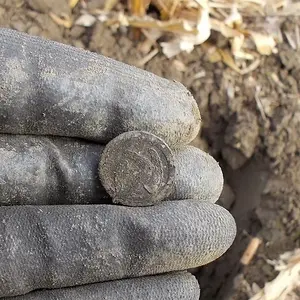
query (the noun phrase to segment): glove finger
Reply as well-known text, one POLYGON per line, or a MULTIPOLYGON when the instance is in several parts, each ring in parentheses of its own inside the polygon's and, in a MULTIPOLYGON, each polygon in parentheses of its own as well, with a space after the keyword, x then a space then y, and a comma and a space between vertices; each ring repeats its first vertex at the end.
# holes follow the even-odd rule
POLYGON ((195 100, 185 87, 177 82, 167 80, 150 73, 93 53, 65 45, 20 33, 7 29, 0 29, 0 132, 16 134, 53 135, 87 139, 99 142, 107 142, 123 132, 134 130, 148 131, 162 138, 170 145, 188 144, 196 135, 200 126, 200 114, 195 100))
POLYGON ((104 148, 102 145, 69 139, 27 136, 19 135, 2 135, 0 137, 0 205, 45 205, 68 204, 83 204, 112 203, 101 184, 98 175, 98 166, 101 154, 104 148))
POLYGON ((209 154, 193 146, 186 146, 174 151, 175 167, 175 182, 174 186, 175 188, 174 192, 170 197, 171 200, 176 199, 197 199, 201 201, 206 201, 214 203, 218 200, 222 192, 224 180, 222 171, 216 160, 209 154))
POLYGON ((84 284, 184 270, 209 263, 217 258, 227 250, 233 242, 236 232, 236 226, 233 218, 227 210, 215 204, 193 200, 167 201, 156 206, 146 207, 129 207, 110 205, 36 206, 0 206, 0 297, 6 297, 24 294, 36 289, 69 287, 84 284))
MULTIPOLYGON (((97 204, 112 203, 100 182, 98 174, 98 166, 104 146, 73 139, 55 138, 15 135, 0 135, 0 205, 42 205, 65 204, 97 204)), ((195 199, 212 202, 217 201, 222 190, 223 182, 222 172, 217 162, 208 154, 194 147, 186 146, 174 152, 175 174, 174 192, 170 195, 169 199, 195 199)))
POLYGON ((1 298, 4 300, 53 300, 57 299, 62 300, 92 300, 96 299, 107 300, 130 300, 162 300, 198 300, 200 295, 200 291, 198 283, 194 276, 187 272, 181 272, 179 273, 175 273, 163 275, 143 277, 139 278, 113 281, 82 286, 77 287, 48 290, 43 290, 30 293, 23 296, 19 296, 6 298, 1 298))

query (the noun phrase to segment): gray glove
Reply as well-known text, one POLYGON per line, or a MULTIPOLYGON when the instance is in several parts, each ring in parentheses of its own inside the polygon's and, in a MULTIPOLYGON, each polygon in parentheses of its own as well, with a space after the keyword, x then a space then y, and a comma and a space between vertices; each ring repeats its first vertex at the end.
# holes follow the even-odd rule
POLYGON ((221 192, 223 183, 222 173, 219 166, 212 157, 202 151, 187 145, 197 134, 200 126, 200 115, 195 101, 189 92, 179 83, 168 81, 146 72, 95 54, 6 29, 0 29, 0 278, 0 297, 18 296, 9 299, 27 300, 40 299, 76 299, 80 300, 99 299, 184 299, 195 300, 199 298, 199 288, 195 278, 184 270, 206 264, 222 255, 231 245, 236 233, 235 223, 231 215, 223 208, 214 204, 221 192), (113 206, 98 177, 98 165, 104 145, 119 134, 133 130, 147 131, 154 134, 166 141, 174 151, 175 175, 175 187, 168 200, 156 206, 142 207, 113 206))

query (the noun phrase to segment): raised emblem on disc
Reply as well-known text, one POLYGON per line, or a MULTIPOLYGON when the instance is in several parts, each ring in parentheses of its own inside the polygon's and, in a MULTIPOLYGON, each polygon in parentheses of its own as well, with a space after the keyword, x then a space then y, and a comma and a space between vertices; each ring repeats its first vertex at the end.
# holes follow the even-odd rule
POLYGON ((107 144, 101 157, 99 168, 99 173, 102 184, 115 203, 119 203, 130 206, 146 206, 153 205, 163 200, 169 196, 173 190, 174 186, 175 168, 173 154, 171 150, 163 140, 152 134, 140 131, 129 131, 118 136, 107 144))

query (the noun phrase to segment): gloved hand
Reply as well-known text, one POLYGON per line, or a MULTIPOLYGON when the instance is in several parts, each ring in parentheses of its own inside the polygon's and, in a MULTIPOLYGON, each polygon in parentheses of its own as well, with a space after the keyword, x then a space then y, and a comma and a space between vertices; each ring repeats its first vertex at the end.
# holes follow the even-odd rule
POLYGON ((195 101, 191 95, 181 84, 163 79, 146 72, 95 54, 6 29, 0 29, 0 250, 0 297, 18 296, 8 299, 76 299, 80 300, 99 299, 184 299, 195 300, 199 298, 199 288, 195 278, 184 270, 206 264, 222 255, 232 243, 236 233, 235 222, 227 211, 214 203, 220 195, 223 183, 222 172, 212 157, 202 151, 187 145, 197 134, 200 126, 200 115, 195 101), (147 131, 158 136, 167 142, 174 151, 175 167, 175 188, 168 201, 150 207, 129 207, 111 204, 98 178, 98 165, 104 144, 120 134, 132 130, 147 131))

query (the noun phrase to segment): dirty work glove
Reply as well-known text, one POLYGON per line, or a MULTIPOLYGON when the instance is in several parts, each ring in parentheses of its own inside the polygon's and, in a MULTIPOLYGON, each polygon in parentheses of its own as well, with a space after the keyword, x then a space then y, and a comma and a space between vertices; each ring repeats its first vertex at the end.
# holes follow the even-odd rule
POLYGON ((209 263, 224 253, 232 243, 236 232, 234 220, 226 210, 214 204, 220 194, 223 182, 221 170, 212 157, 197 149, 186 145, 196 136, 200 125, 200 115, 193 97, 181 84, 168 81, 146 72, 95 54, 6 29, 0 29, 0 250, 0 297, 7 299, 31 300, 38 299, 76 299, 80 300, 99 299, 173 299, 195 300, 199 298, 199 288, 195 278, 183 270, 209 263), (176 170, 175 187, 169 200, 155 206, 133 207, 109 204, 109 199, 98 178, 98 166, 104 144, 124 132, 133 130, 147 131, 154 134, 166 141, 173 150, 176 170))

